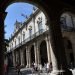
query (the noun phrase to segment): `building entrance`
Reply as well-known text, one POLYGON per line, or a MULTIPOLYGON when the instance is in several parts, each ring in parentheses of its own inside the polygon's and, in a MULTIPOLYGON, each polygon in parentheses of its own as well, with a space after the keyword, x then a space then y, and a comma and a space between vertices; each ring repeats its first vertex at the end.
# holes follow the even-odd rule
POLYGON ((26 66, 27 65, 26 58, 26 50, 25 48, 24 55, 24 65, 26 66))
POLYGON ((43 64, 48 62, 47 52, 47 48, 46 43, 47 42, 43 41, 42 42, 40 45, 40 57, 42 66, 43 66, 45 65, 43 64))
POLYGON ((31 49, 31 63, 35 62, 35 58, 34 51, 34 46, 32 46, 31 49))

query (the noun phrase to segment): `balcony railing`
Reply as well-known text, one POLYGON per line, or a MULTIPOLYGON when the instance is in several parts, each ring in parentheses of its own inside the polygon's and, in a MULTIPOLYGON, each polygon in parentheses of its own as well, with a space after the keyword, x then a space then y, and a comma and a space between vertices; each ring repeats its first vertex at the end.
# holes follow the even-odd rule
POLYGON ((75 27, 68 26, 64 25, 61 25, 61 29, 62 31, 66 31, 70 32, 75 31, 75 27))
POLYGON ((25 44, 31 40, 44 33, 45 32, 47 31, 44 29, 40 29, 40 30, 31 36, 24 40, 20 43, 8 51, 16 50, 15 49, 25 44))

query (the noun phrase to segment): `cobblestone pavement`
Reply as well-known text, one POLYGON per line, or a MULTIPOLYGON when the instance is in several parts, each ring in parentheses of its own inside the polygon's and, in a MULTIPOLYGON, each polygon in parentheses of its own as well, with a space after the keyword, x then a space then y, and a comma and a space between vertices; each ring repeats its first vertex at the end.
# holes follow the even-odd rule
MULTIPOLYGON (((32 70, 28 68, 25 68, 21 70, 21 74, 19 75, 52 75, 49 73, 44 72, 40 73, 38 72, 32 73, 32 70)), ((8 75, 18 75, 17 71, 14 69, 9 69, 8 75)), ((75 69, 71 70, 73 69, 69 69, 72 71, 73 75, 75 75, 75 69)))
MULTIPOLYGON (((50 73, 42 72, 43 73, 38 72, 32 73, 32 69, 30 68, 31 69, 27 68, 24 68, 26 69, 22 69, 20 75, 50 75, 50 73)), ((17 71, 14 69, 9 69, 8 75, 18 75, 17 71)))

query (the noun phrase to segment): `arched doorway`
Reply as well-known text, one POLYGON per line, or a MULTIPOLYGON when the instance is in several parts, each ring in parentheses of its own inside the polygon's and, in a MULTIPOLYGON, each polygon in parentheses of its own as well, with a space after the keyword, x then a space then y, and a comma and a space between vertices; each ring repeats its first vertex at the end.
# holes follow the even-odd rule
POLYGON ((26 56, 26 48, 24 51, 24 65, 26 66, 27 65, 26 56))
POLYGON ((64 38, 64 44, 66 57, 67 63, 69 68, 70 67, 73 65, 74 67, 74 57, 73 53, 72 44, 70 40, 66 38, 64 38))
POLYGON ((19 64, 21 64, 20 54, 20 50, 16 50, 15 52, 16 58, 16 65, 19 64))
MULTIPOLYGON (((58 39, 59 39, 60 42, 58 42, 58 40, 57 41, 55 39, 56 43, 53 45, 56 46, 56 52, 59 48, 57 47, 59 45, 61 49, 61 44, 60 43, 61 43, 60 39, 62 38, 60 36, 57 36, 58 39), (56 43, 58 44, 57 46, 56 43), (60 38, 60 39, 59 39, 60 38), (58 42, 58 43, 57 42, 58 42)), ((54 12, 52 12, 53 13, 53 16, 56 16, 55 13, 57 14, 56 12, 54 13, 54 12)), ((55 17, 56 19, 53 19, 53 17, 52 17, 52 21, 54 20, 54 21, 58 19, 55 17)), ((47 4, 45 2, 41 2, 44 3, 44 4, 41 5, 47 4)), ((56 30, 55 32, 57 32, 57 28, 53 30, 56 30)), ((57 26, 58 27, 58 30, 59 30, 59 27, 57 26)), ((46 7, 49 7, 45 5, 46 7)), ((53 5, 52 3, 51 5, 53 5)), ((55 11, 54 9, 53 11, 55 11)), ((61 52, 59 52, 60 54, 61 52)), ((56 9, 55 7, 53 6, 56 9)), ((60 34, 60 31, 59 31, 60 34)), ((36 2, 36 1, 35 1, 36 2)), ((8 2, 7 3, 8 3, 8 2)), ((40 2, 39 2, 40 3, 40 2)), ((53 2, 54 3, 54 2, 53 2)), ((58 5, 58 4, 57 4, 58 5)), ((50 9, 50 8, 49 8, 50 9)), ((50 13, 49 14, 50 14, 50 13)), ((55 23, 56 23, 56 22, 55 23)), ((53 27, 54 28, 54 27, 53 27)), ((55 36, 56 37, 56 36, 55 36)), ((53 39, 54 40, 54 39, 53 39)))
POLYGON ((45 40, 41 42, 40 47, 40 57, 42 66, 43 66, 45 65, 43 64, 48 62, 47 51, 46 41, 45 40))
POLYGON ((7 55, 8 61, 8 66, 11 67, 13 66, 13 59, 12 52, 11 52, 7 55))
MULTIPOLYGON (((19 44, 21 44, 23 42, 25 44, 25 41, 27 41, 28 40, 28 41, 31 41, 27 39, 27 38, 30 38, 28 37, 29 34, 30 36, 33 35, 31 34, 33 30, 34 31, 33 34, 38 32, 39 30, 37 30, 38 28, 37 29, 35 29, 37 27, 35 26, 38 21, 39 23, 46 19, 47 20, 47 17, 45 19, 44 16, 45 14, 43 15, 43 13, 39 16, 36 17, 36 16, 33 16, 34 18, 32 19, 32 21, 35 22, 32 24, 32 22, 30 22, 31 23, 29 27, 31 26, 31 28, 33 28, 34 27, 34 29, 29 29, 29 28, 28 29, 26 25, 28 24, 25 25, 25 22, 23 24, 17 21, 17 19, 15 24, 15 30, 14 31, 13 37, 14 35, 18 30, 20 28, 21 25, 25 25, 26 26, 26 29, 21 30, 21 33, 17 34, 15 36, 17 36, 16 39, 13 38, 14 39, 14 41, 13 40, 11 41, 13 43, 10 45, 12 48, 15 47, 17 45, 19 46, 19 44), (29 33, 27 32, 28 30, 31 31, 29 33), (27 35, 26 33, 28 33, 27 35), (37 19, 35 20, 35 19, 37 19), (43 16, 43 17, 42 16, 43 16), (44 18, 44 19, 43 19, 44 18), (41 21, 40 21, 41 20, 41 21), (35 23, 36 22, 36 23, 35 23), (32 26, 33 25, 33 26, 32 26), (35 31, 36 30, 36 31, 35 31), (26 33, 25 33, 26 32, 26 33), (26 38, 26 39, 25 39, 26 38), (14 44, 15 43, 15 44, 14 44), (14 44, 14 45, 13 45, 14 44)), ((34 46, 32 45, 32 47, 31 47, 31 54, 30 55, 32 56, 30 57, 31 59, 30 60, 32 64, 32 62, 35 62, 34 46)), ((26 49, 24 53, 24 58, 25 58, 25 61, 24 62, 26 66, 26 49)), ((46 26, 48 27, 47 25, 45 25, 45 23, 46 23, 46 20, 44 24, 41 24, 41 25, 44 25, 44 28, 46 28, 46 26)), ((25 17, 28 19, 25 15, 21 13, 22 14, 22 17, 26 18, 25 17)), ((36 11, 36 8, 35 11, 33 10, 33 11, 31 15, 33 14, 33 12, 35 12, 36 11)), ((40 31, 43 27, 42 28, 41 27, 38 27, 41 28, 40 31)), ((20 60, 16 60, 20 62, 20 60)), ((40 12, 38 11, 35 13, 40 12)), ((17 58, 19 58, 19 56, 17 58)), ((38 9, 40 10, 39 8, 38 9)), ((40 23, 39 26, 40 26, 40 23)), ((14 3, 13 3, 14 4, 14 3)), ((25 8, 25 7, 24 8, 25 8)), ((36 7, 37 8, 37 7, 36 7)), ((43 12, 43 11, 42 11, 43 12)), ((9 24, 10 25, 10 24, 9 24)), ((12 25, 11 25, 12 26, 12 25)), ((12 36, 11 36, 12 37, 12 36)), ((10 48, 11 49, 11 48, 10 48)))
POLYGON ((31 50, 31 63, 35 62, 35 55, 34 50, 34 46, 32 44, 31 48, 30 52, 31 50))

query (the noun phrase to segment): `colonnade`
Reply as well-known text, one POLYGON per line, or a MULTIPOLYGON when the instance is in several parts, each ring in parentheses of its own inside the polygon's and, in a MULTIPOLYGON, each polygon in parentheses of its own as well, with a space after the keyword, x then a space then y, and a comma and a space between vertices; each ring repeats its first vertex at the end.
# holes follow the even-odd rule
MULTIPOLYGON (((60 70, 60 69, 62 65, 62 69, 66 72, 63 73, 63 75, 72 75, 68 69, 67 66, 65 58, 64 48, 63 45, 61 32, 60 27, 60 20, 59 20, 62 13, 68 9, 68 11, 74 12, 74 8, 75 6, 71 7, 72 5, 66 2, 58 1, 60 0, 54 1, 56 0, 51 0, 50 2, 47 0, 41 1, 43 0, 35 1, 33 0, 33 2, 38 4, 42 6, 46 12, 47 14, 48 17, 49 15, 50 25, 49 23, 50 34, 51 38, 50 36, 51 48, 52 48, 50 52, 51 52, 51 58, 53 58, 52 61, 53 69, 56 70, 60 70)), ((4 52, 4 46, 3 48, 4 44, 4 25, 5 13, 5 9, 7 5, 12 4, 10 3, 14 1, 6 0, 8 2, 3 1, 5 2, 1 1, 4 3, 1 3, 0 8, 0 25, 1 23, 0 28, 0 40, 1 38, 0 43, 0 59, 1 57, 0 62, 0 74, 3 75, 4 75, 4 71, 3 68, 4 70, 3 66, 4 54, 3 50, 4 52)), ((29 65, 30 63, 30 59, 27 58, 28 62, 29 65)), ((54 74, 56 75, 60 75, 59 74, 57 71, 58 74, 54 74)), ((39 50, 37 47, 38 52, 39 54, 39 50)), ((23 0, 18 0, 21 1, 23 0)), ((39 62, 40 60, 37 61, 39 62)), ((39 59, 41 58, 37 58, 39 59)), ((13 60, 15 60, 14 58, 13 60)))
POLYGON ((26 46, 23 46, 23 47, 19 48, 19 50, 13 50, 13 53, 12 54, 13 54, 13 63, 15 67, 17 61, 20 60, 20 63, 23 67, 25 63, 24 61, 25 58, 24 58, 24 55, 26 55, 26 62, 27 64, 25 66, 27 67, 31 67, 32 62, 34 62, 38 65, 41 63, 41 58, 40 57, 41 55, 40 55, 40 45, 42 41, 45 40, 46 43, 46 47, 47 47, 47 59, 48 59, 48 63, 53 62, 51 61, 51 51, 50 51, 51 50, 51 47, 49 42, 50 42, 50 36, 48 35, 43 40, 34 41, 34 42, 32 42, 32 44, 26 46), (33 45, 34 46, 34 56, 35 56, 35 60, 33 61, 31 60, 31 46, 33 45), (20 51, 20 56, 17 56, 18 54, 17 53, 18 53, 18 51, 20 51), (19 59, 16 58, 20 57, 19 59), (26 50, 26 53, 24 52, 26 50), (31 61, 32 61, 32 62, 31 61))

